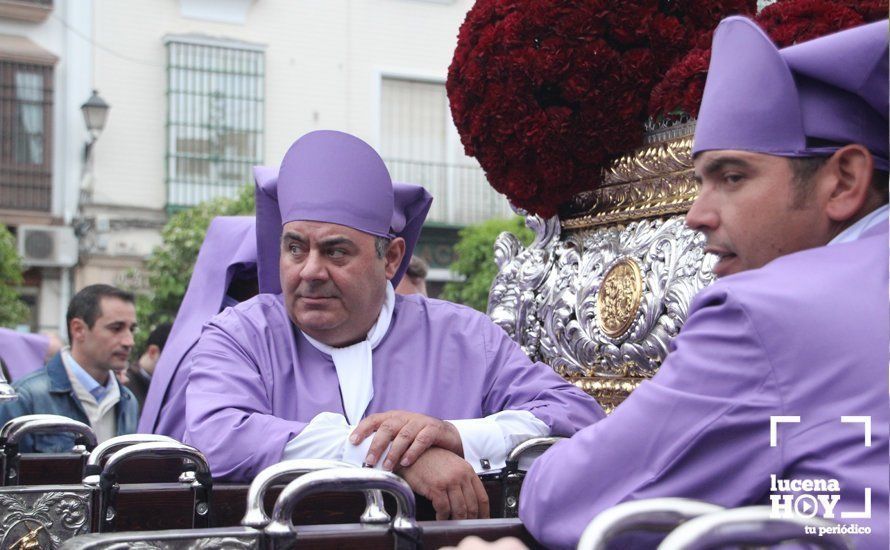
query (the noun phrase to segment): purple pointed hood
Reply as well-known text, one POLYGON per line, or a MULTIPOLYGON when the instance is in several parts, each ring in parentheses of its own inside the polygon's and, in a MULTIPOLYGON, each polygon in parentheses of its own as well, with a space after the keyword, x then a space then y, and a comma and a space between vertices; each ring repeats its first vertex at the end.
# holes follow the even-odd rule
POLYGON ((750 19, 734 15, 723 20, 715 31, 710 66, 696 128, 693 154, 711 150, 735 149, 788 157, 827 156, 848 143, 861 143, 873 153, 876 168, 888 170, 888 43, 887 20, 846 30, 779 50, 765 33, 750 19))
POLYGON ((138 431, 142 433, 152 433, 156 425, 162 404, 182 359, 199 338, 204 324, 220 311, 227 292, 236 275, 244 273, 252 274, 256 268, 257 258, 255 230, 255 221, 254 217, 241 216, 237 217, 216 217, 210 224, 197 258, 191 279, 168 338, 155 369, 140 419, 138 431))
POLYGON ((305 135, 296 141, 286 153, 279 170, 267 167, 255 167, 258 265, 260 293, 280 293, 279 256, 282 225, 292 221, 311 221, 340 224, 379 237, 402 237, 406 243, 405 255, 392 281, 393 286, 398 284, 407 268, 433 198, 421 186, 393 182, 381 158, 367 143, 351 135, 335 131, 316 131, 305 135))

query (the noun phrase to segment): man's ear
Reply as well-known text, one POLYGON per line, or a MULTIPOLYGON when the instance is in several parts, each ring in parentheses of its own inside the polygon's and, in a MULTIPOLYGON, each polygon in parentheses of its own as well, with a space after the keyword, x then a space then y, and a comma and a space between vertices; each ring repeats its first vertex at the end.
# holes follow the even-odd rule
POLYGON ((73 318, 69 325, 69 331, 71 342, 69 344, 73 346, 75 342, 79 342, 84 341, 85 335, 89 328, 84 320, 80 318, 73 318))
POLYGON ((840 149, 834 153, 825 167, 828 171, 824 175, 827 179, 825 212, 832 221, 839 223, 844 223, 862 214, 870 195, 871 181, 873 176, 874 162, 872 155, 864 146, 857 144, 851 144, 840 149))
POLYGON ((406 244, 404 239, 400 237, 396 237, 391 240, 388 248, 384 256, 386 277, 389 281, 394 277, 404 257, 406 248, 406 244))

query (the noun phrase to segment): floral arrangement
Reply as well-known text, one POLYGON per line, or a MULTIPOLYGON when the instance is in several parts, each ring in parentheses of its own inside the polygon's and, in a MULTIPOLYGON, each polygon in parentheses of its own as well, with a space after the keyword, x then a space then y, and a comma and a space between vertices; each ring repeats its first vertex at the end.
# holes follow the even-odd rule
MULTIPOLYGON (((764 8, 755 19, 780 48, 887 17, 888 0, 781 0, 764 8)), ((676 119, 686 115, 696 117, 700 105, 710 60, 710 41, 693 49, 678 63, 667 71, 663 81, 656 85, 652 92, 649 105, 649 114, 656 119, 676 119)))
POLYGON ((756 0, 477 0, 461 27, 447 85, 452 114, 467 155, 477 157, 492 186, 520 208, 545 217, 555 214, 558 206, 578 192, 596 187, 602 167, 613 159, 643 143, 643 125, 649 116, 650 94, 667 70, 692 49, 707 47, 713 27, 726 15, 754 12, 756 0))

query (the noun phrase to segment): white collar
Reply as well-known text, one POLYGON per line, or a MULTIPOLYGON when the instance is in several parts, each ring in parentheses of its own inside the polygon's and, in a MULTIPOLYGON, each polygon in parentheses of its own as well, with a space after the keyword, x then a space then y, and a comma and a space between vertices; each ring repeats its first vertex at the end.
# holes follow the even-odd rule
POLYGON ((338 348, 324 344, 303 333, 309 343, 321 352, 331 356, 336 369, 342 397, 344 410, 348 422, 355 424, 359 422, 373 397, 373 377, 372 350, 376 348, 388 332, 391 323, 395 299, 395 293, 391 283, 386 282, 386 298, 377 320, 369 331, 366 339, 349 346, 338 348))

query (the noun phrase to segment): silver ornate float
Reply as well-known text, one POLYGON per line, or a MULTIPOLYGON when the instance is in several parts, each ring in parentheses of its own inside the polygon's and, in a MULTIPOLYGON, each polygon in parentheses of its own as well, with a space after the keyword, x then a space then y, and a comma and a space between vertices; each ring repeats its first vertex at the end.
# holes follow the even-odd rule
POLYGON ((691 142, 694 123, 685 123, 649 132, 645 146, 615 161, 603 174, 603 186, 578 196, 555 217, 545 220, 536 216, 526 216, 526 224, 537 236, 527 248, 513 235, 505 232, 495 242, 495 257, 499 270, 490 290, 488 313, 533 359, 549 363, 556 371, 598 399, 607 411, 613 409, 642 381, 653 376, 668 353, 670 342, 684 324, 690 302, 697 292, 712 282, 715 257, 705 254, 703 235, 686 227, 683 217, 698 192, 692 175, 691 142))

